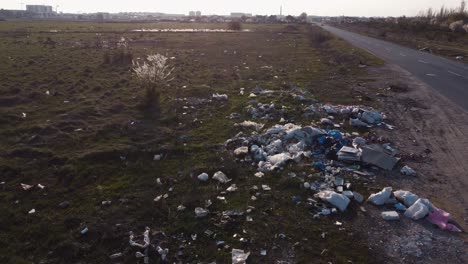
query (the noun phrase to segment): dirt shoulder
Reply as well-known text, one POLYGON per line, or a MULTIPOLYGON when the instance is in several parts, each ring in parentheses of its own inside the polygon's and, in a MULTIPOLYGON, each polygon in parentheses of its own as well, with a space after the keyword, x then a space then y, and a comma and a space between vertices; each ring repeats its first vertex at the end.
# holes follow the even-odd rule
MULTIPOLYGON (((396 127, 394 131, 379 131, 379 135, 390 138, 398 149, 402 152, 402 163, 408 165, 419 174, 415 177, 402 176, 395 171, 377 180, 377 184, 393 186, 394 190, 399 189, 409 190, 432 201, 435 205, 451 213, 455 221, 466 231, 468 220, 468 195, 466 191, 468 184, 468 165, 466 161, 468 141, 468 115, 463 110, 396 65, 386 65, 379 67, 372 67, 368 70, 371 81, 363 86, 379 100, 382 108, 396 127), (399 89, 387 89, 391 85, 398 85, 399 89)), ((416 222, 406 219, 396 224, 383 222, 380 217, 380 212, 371 208, 363 225, 359 226, 368 230, 368 243, 378 252, 384 252, 390 263, 430 263, 462 263, 467 259, 466 251, 467 235, 463 234, 459 236, 452 233, 441 231, 424 222, 416 222)))
POLYGON ((392 24, 372 23, 355 23, 351 24, 334 24, 333 26, 350 31, 376 38, 392 42, 415 49, 424 49, 424 50, 443 57, 460 62, 468 63, 468 34, 464 34, 451 32, 430 30, 417 32, 401 29, 392 24))

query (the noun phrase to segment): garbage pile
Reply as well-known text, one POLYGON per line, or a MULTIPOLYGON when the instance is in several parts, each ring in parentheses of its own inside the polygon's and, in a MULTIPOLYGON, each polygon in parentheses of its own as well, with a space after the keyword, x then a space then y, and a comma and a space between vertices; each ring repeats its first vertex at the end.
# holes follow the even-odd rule
POLYGON ((436 207, 427 199, 421 198, 417 195, 405 190, 398 190, 392 193, 392 187, 386 187, 380 192, 370 195, 367 201, 378 206, 387 205, 392 205, 395 210, 382 212, 382 218, 389 221, 401 219, 397 211, 401 211, 405 217, 415 220, 425 219, 431 223, 438 226, 440 229, 455 232, 462 232, 458 227, 449 222, 452 220, 450 214, 436 207))
POLYGON ((322 124, 335 126, 336 128, 341 126, 334 124, 333 120, 335 116, 339 116, 346 120, 349 120, 349 124, 354 127, 370 128, 377 126, 383 126, 389 129, 394 129, 394 126, 388 124, 384 121, 387 117, 383 114, 369 107, 359 106, 349 106, 324 104, 316 104, 305 107, 305 111, 310 112, 314 112, 326 115, 330 118, 322 119, 321 122, 322 124))
MULTIPOLYGON (((252 162, 258 166, 258 171, 265 172, 273 171, 277 169, 281 169, 290 161, 294 161, 298 163, 304 158, 312 158, 317 159, 324 155, 327 159, 353 163, 359 163, 371 165, 391 171, 400 159, 394 156, 399 153, 389 144, 380 145, 376 144, 367 145, 365 139, 347 133, 343 134, 338 130, 325 130, 311 126, 304 127, 291 123, 283 125, 275 125, 265 131, 261 134, 248 135, 244 133, 240 133, 233 138, 225 142, 225 146, 229 149, 233 149, 236 156, 240 157, 241 152, 245 162, 252 162)), ((251 125, 256 131, 260 131, 261 127, 251 125)))

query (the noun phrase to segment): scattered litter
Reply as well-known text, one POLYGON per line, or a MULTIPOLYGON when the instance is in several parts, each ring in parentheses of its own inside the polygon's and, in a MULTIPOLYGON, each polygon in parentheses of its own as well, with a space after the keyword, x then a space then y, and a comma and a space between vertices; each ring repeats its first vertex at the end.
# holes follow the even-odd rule
POLYGON ((234 150, 234 155, 239 157, 240 156, 244 156, 248 155, 249 150, 248 147, 244 146, 242 147, 240 147, 234 150))
POLYGON ((40 184, 38 184, 37 187, 41 189, 44 189, 46 187, 44 185, 40 184))
POLYGON ((28 190, 29 190, 35 186, 21 183, 21 185, 22 189, 27 191, 28 190))
POLYGON ((262 189, 265 191, 271 191, 271 188, 267 185, 262 185, 262 189))
POLYGON ((187 208, 185 206, 181 205, 180 204, 177 208, 178 211, 183 211, 187 208))
POLYGON ((28 214, 32 214, 36 213, 36 210, 35 209, 31 209, 28 213, 28 214))
POLYGON ((456 60, 462 60, 465 58, 462 56, 456 56, 456 58, 455 56, 456 60))
POLYGON ((394 192, 394 196, 400 201, 407 207, 409 207, 413 205, 419 198, 419 196, 408 191, 400 190, 394 192))
POLYGON ((216 93, 212 95, 212 98, 217 100, 226 101, 228 100, 228 96, 225 94, 220 94, 216 93))
POLYGON ((116 253, 109 256, 110 259, 114 259, 119 258, 123 256, 123 253, 119 252, 120 253, 116 253))
POLYGON ((314 196, 324 201, 329 203, 340 210, 341 212, 345 211, 350 202, 349 198, 342 194, 337 193, 333 191, 321 191, 314 196))
POLYGON ((231 181, 232 180, 228 178, 223 172, 219 171, 217 172, 216 172, 212 178, 215 180, 216 180, 222 183, 226 183, 231 181))
POLYGON ((400 219, 399 214, 395 211, 386 211, 381 213, 382 218, 387 221, 395 221, 400 219))
POLYGON ((375 194, 371 194, 369 198, 368 197, 368 201, 376 205, 383 205, 390 197, 392 193, 392 187, 386 187, 381 191, 375 194))
POLYGON ((459 228, 452 224, 448 223, 451 219, 451 218, 450 214, 446 212, 441 209, 434 207, 433 208, 433 212, 429 214, 429 215, 426 219, 431 223, 437 225, 440 229, 455 232, 463 232, 459 228))
POLYGON ((244 121, 241 123, 236 124, 234 125, 239 126, 247 129, 251 129, 256 131, 260 131, 264 126, 264 124, 260 124, 252 121, 244 121))
POLYGON ((197 207, 196 209, 195 207, 195 212, 196 218, 201 218, 205 217, 209 214, 209 210, 199 207, 197 207))
POLYGON ((337 154, 338 158, 338 160, 345 161, 360 161, 361 159, 361 152, 359 149, 343 146, 337 154))
POLYGON ((156 154, 155 156, 154 154, 153 160, 156 161, 160 161, 162 158, 162 154, 156 154))
POLYGON ((429 214, 429 209, 423 201, 422 199, 418 199, 415 203, 406 210, 404 214, 405 216, 414 220, 418 220, 423 218, 429 214))
POLYGON ((262 256, 266 256, 267 254, 267 250, 261 249, 260 254, 262 256))
POLYGON ((86 235, 89 231, 90 230, 86 227, 80 231, 81 235, 86 235))
POLYGON ((416 176, 416 172, 411 168, 409 166, 405 165, 401 170, 400 172, 404 175, 409 176, 416 176))
POLYGON ((245 253, 244 250, 236 249, 232 249, 232 264, 245 264, 250 254, 250 252, 245 253))
POLYGON ((237 188, 236 184, 233 184, 225 190, 228 192, 234 192, 238 190, 238 186, 237 188))
POLYGON ((197 176, 198 180, 203 181, 201 182, 205 182, 209 180, 209 175, 206 173, 201 173, 201 174, 197 176))
POLYGON ((258 172, 254 174, 255 177, 262 178, 264 175, 264 173, 262 172, 258 172))
POLYGON ((337 221, 336 220, 335 225, 340 226, 344 225, 343 224, 342 222, 337 221))

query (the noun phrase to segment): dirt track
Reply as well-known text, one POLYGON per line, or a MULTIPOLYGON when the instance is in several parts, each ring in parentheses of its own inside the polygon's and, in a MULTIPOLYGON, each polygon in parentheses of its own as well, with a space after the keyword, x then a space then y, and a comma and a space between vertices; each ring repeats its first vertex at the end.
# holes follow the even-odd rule
POLYGON ((385 176, 380 184, 391 184, 394 188, 410 190, 419 195, 428 198, 437 206, 451 213, 455 221, 464 229, 466 233, 459 235, 435 229, 430 225, 424 222, 413 222, 406 219, 396 225, 379 222, 379 216, 373 209, 369 213, 369 218, 378 222, 368 231, 369 239, 369 245, 376 245, 378 251, 385 251, 387 256, 394 260, 384 262, 407 263, 443 263, 465 263, 467 243, 468 215, 468 163, 466 159, 468 152, 468 114, 459 107, 394 64, 380 67, 373 67, 369 69, 370 77, 376 80, 368 84, 372 87, 371 93, 377 93, 382 105, 382 109, 397 128, 393 131, 383 131, 379 133, 393 140, 396 146, 403 154, 403 163, 408 165, 418 172, 418 177, 410 177, 393 173, 385 176), (422 251, 422 256, 416 256, 404 251, 411 250, 411 245, 401 245, 403 241, 415 244, 417 249, 422 251), (396 83, 409 87, 408 91, 398 91, 389 92, 388 86, 396 83))

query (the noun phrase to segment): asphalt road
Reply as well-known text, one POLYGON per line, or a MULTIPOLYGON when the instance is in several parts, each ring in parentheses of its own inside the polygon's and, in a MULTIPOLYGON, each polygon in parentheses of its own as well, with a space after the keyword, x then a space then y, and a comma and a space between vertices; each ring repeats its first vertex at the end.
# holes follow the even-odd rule
POLYGON ((449 60, 445 58, 405 47, 392 43, 350 32, 325 25, 322 28, 340 37, 355 46, 364 49, 388 62, 393 63, 406 70, 460 106, 466 111, 468 111, 468 65, 449 60))

